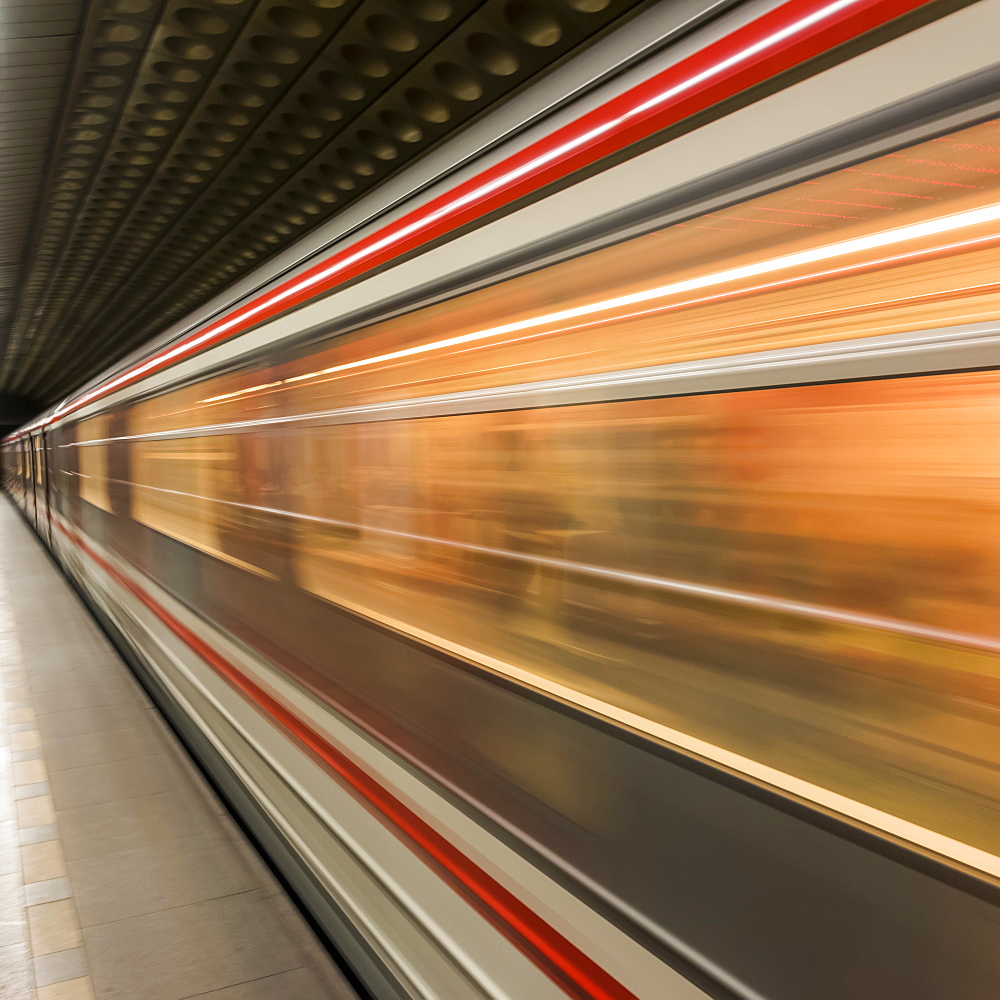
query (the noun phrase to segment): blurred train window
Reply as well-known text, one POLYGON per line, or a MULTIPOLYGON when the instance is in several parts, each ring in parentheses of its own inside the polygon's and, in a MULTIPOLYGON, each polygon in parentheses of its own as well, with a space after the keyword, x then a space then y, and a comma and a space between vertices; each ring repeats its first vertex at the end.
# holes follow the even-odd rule
POLYGON ((44 491, 47 484, 46 452, 41 433, 34 440, 34 445, 37 475, 39 487, 44 491))
MULTIPOLYGON (((553 557, 648 577, 668 576, 716 587, 752 590, 779 599, 802 599, 961 630, 995 633, 994 603, 1000 598, 996 504, 991 478, 1000 473, 995 425, 998 378, 992 374, 971 374, 666 399, 329 427, 300 440, 295 485, 296 509, 316 521, 303 526, 302 582, 333 599, 372 593, 370 582, 393 579, 395 594, 413 590, 403 603, 426 620, 424 583, 452 583, 462 601, 485 588, 528 603, 537 570, 518 563, 553 557), (905 567, 925 571, 914 580, 905 567)), ((566 586, 607 588, 607 581, 580 579, 566 586)), ((478 635, 484 621, 478 614, 468 617, 478 635)), ((511 619, 496 621, 501 638, 511 619)))
POLYGON ((77 495, 80 479, 75 474, 78 460, 77 449, 72 445, 75 440, 75 425, 64 424, 55 428, 50 435, 51 446, 50 450, 51 476, 50 486, 54 499, 56 510, 66 516, 70 511, 69 498, 77 495))
MULTIPOLYGON (((193 433, 175 438, 131 441, 133 516, 143 524, 242 568, 267 575, 271 574, 259 565, 265 540, 260 531, 259 518, 247 507, 267 504, 269 476, 263 450, 255 446, 250 434, 210 434, 202 436, 193 433)), ((208 392, 222 392, 246 385, 247 374, 225 376, 159 396, 135 407, 130 416, 133 425, 148 431, 172 431, 197 427, 198 401, 208 392)), ((246 403, 238 400, 220 412, 223 419, 239 417, 246 403)))
POLYGON ((989 768, 1000 766, 997 745, 979 725, 937 725, 938 746, 903 754, 933 787, 900 792, 897 778, 878 761, 879 731, 926 741, 929 712, 939 720, 1000 703, 1000 668, 988 644, 996 638, 1000 580, 998 374, 971 373, 327 427, 284 442, 297 453, 294 508, 311 518, 299 526, 298 582, 313 593, 466 647, 475 658, 495 657, 652 719, 984 846, 998 847, 991 813, 944 805, 955 790, 989 801, 976 770, 956 762, 956 753, 989 768), (782 715, 783 737, 746 720, 771 718, 782 715))
POLYGON ((109 415, 99 415, 83 421, 77 426, 78 439, 78 477, 80 482, 79 495, 82 499, 110 513, 111 507, 108 486, 108 447, 107 443, 91 444, 86 443, 100 441, 107 438, 110 420, 109 415))
MULTIPOLYGON (((132 503, 133 518, 153 529, 209 552, 218 551, 217 512, 211 500, 218 466, 227 464, 231 457, 231 440, 210 437, 169 440, 138 441, 132 444, 131 465, 133 478, 132 503)), ((141 412, 146 404, 140 404, 136 411, 141 412)))

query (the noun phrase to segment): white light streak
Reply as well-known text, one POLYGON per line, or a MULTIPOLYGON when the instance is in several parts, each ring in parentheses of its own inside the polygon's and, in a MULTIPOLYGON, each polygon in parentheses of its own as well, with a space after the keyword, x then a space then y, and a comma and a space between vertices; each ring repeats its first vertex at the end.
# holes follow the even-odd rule
POLYGON ((407 223, 393 227, 372 242, 311 275, 263 297, 202 332, 86 394, 74 404, 76 409, 167 364, 183 353, 189 353, 210 339, 236 329, 272 307, 397 244, 446 218, 531 174, 694 88, 852 6, 857 6, 862 0, 835 0, 821 8, 778 30, 626 111, 558 144, 478 185, 407 223))
POLYGON ((412 356, 543 326, 560 323, 713 286, 759 276, 831 259, 911 241, 1000 220, 1000 203, 989 206, 781 256, 684 280, 525 319, 353 361, 285 379, 290 383, 412 356))
POLYGON ((582 575, 741 606, 748 606, 775 613, 790 614, 849 626, 888 631, 914 638, 1000 652, 1000 638, 927 626, 912 622, 719 587, 518 552, 370 525, 233 501, 117 479, 108 479, 118 484, 261 513, 340 528, 353 528, 379 535, 402 538, 441 547, 497 557, 582 575))

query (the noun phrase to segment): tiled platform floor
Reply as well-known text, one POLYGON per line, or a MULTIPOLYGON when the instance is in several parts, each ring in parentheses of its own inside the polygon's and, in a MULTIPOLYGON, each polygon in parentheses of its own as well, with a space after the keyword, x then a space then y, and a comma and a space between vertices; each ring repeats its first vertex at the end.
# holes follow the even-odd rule
POLYGON ((355 996, 310 930, 197 771, 142 690, 5 496, 0 499, 0 1000, 178 1000, 203 996, 216 1000, 346 1000, 355 996))

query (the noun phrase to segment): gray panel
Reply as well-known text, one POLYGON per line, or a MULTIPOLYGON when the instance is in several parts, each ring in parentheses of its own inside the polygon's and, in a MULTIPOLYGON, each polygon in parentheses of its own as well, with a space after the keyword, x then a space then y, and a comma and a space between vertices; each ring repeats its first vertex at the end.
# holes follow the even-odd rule
POLYGON ((105 856, 96 856, 69 862, 68 867, 82 924, 88 925, 135 917, 165 909, 192 904, 207 898, 219 897, 256 888, 258 883, 254 873, 227 839, 212 831, 184 840, 162 845, 142 846, 105 856))

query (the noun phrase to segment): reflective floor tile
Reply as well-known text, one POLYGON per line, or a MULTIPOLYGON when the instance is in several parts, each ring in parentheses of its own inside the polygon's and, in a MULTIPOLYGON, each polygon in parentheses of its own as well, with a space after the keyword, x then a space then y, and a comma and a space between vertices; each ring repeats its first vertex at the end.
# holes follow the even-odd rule
POLYGON ((55 820, 55 814, 51 795, 42 795, 16 801, 16 808, 17 820, 20 828, 24 829, 52 824, 55 820))
POLYGON ((97 996, 141 997, 145 1000, 178 1000, 301 967, 303 960, 284 932, 271 916, 265 895, 258 891, 253 891, 85 929, 85 939, 97 996))
POLYGON ((105 802, 117 801, 166 791, 184 784, 186 776, 173 757, 167 753, 92 765, 54 773, 50 779, 53 800, 59 811, 105 802))
POLYGON ((104 856, 121 851, 186 839, 212 830, 212 814, 200 797, 186 789, 166 792, 59 811, 59 823, 63 849, 67 860, 104 856))
POLYGON ((90 977, 84 977, 39 988, 37 992, 37 1000, 95 1000, 90 977))
POLYGON ((69 869, 82 925, 86 927, 229 895, 260 887, 260 873, 244 861, 242 855, 226 837, 213 832, 208 835, 70 862, 69 869))
POLYGON ((82 948, 78 947, 34 958, 34 972, 37 986, 42 987, 65 981, 70 981, 79 979, 86 975, 87 969, 86 957, 82 948))
POLYGON ((80 947, 82 940, 74 906, 71 900, 65 899, 33 906, 27 908, 30 946, 34 957, 80 947))
POLYGON ((66 875, 66 866, 59 840, 23 845, 20 849, 24 880, 26 884, 60 878, 66 875))
POLYGON ((214 991, 207 995, 198 995, 200 1000, 355 1000, 355 993, 345 985, 323 980, 311 969, 301 968, 214 991))

